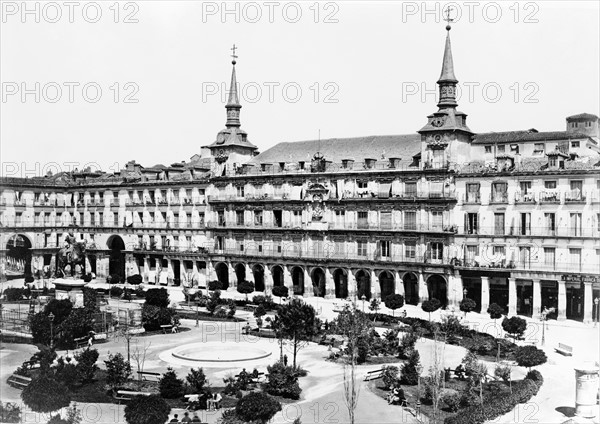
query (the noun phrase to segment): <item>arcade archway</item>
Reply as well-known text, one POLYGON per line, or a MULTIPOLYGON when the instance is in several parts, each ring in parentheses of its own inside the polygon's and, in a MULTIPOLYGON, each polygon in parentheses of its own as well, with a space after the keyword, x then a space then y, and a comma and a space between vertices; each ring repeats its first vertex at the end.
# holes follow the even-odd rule
POLYGON ((107 246, 110 250, 109 259, 109 275, 117 274, 121 277, 121 281, 125 281, 125 267, 126 263, 124 249, 125 251, 125 244, 122 238, 118 235, 114 235, 109 238, 107 242, 107 246))
POLYGON ((297 266, 292 268, 291 277, 292 275, 293 289, 295 295, 303 295, 305 290, 304 279, 304 270, 300 267, 297 266))
POLYGON ((283 286, 284 284, 284 274, 283 269, 281 266, 277 265, 272 268, 271 274, 272 272, 273 285, 276 286, 283 286))
POLYGON ((240 263, 239 263, 235 265, 235 272, 237 280, 238 283, 242 282, 246 280, 246 268, 244 264, 240 263))
POLYGON ((255 286, 255 291, 263 291, 263 293, 265 289, 264 278, 264 267, 258 264, 255 264, 252 268, 255 286))
POLYGON ((385 300, 388 295, 394 294, 395 290, 395 285, 394 278, 393 274, 389 271, 382 271, 379 275, 379 280, 381 295, 381 300, 385 300))
POLYGON ((433 299, 434 298, 440 301, 442 307, 447 307, 447 286, 446 281, 444 277, 440 275, 431 275, 427 280, 427 284, 429 299, 433 299))
POLYGON ((406 272, 402 278, 404 287, 405 295, 405 301, 407 304, 416 305, 419 303, 418 280, 417 276, 411 272, 406 272))
POLYGON ((371 297, 370 273, 368 271, 360 269, 356 273, 356 278, 355 276, 357 287, 357 296, 360 300, 364 296, 369 301, 371 297))
POLYGON ((215 270, 217 278, 218 281, 221 282, 221 289, 223 290, 227 290, 229 286, 229 272, 227 264, 221 262, 215 265, 215 270))
POLYGON ((326 288, 325 273, 322 268, 315 268, 312 272, 311 278, 312 282, 314 296, 320 297, 324 297, 326 293, 326 288))
POLYGON ((13 278, 18 278, 32 274, 31 268, 32 252, 31 254, 32 242, 25 236, 20 234, 16 234, 9 239, 6 245, 6 256, 4 260, 4 268, 6 277, 10 279, 13 278))
POLYGON ((337 268, 339 269, 334 270, 333 275, 334 284, 335 288, 335 298, 348 298, 348 277, 346 273, 343 269, 337 268))

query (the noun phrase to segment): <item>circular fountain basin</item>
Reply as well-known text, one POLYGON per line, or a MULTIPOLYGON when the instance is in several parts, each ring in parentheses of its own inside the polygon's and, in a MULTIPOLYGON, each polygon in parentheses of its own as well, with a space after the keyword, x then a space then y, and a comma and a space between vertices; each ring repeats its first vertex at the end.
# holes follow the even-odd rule
POLYGON ((255 346, 249 343, 237 343, 234 345, 217 342, 207 342, 205 343, 196 343, 183 345, 175 349, 170 353, 173 357, 189 361, 218 363, 235 362, 250 361, 264 358, 270 356, 271 352, 266 351, 255 346))

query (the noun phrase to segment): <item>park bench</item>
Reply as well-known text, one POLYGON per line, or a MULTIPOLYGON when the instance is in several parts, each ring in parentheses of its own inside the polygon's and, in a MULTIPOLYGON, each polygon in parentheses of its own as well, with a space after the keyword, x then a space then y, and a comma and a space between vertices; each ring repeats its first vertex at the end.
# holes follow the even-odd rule
MULTIPOLYGON (((266 377, 266 374, 263 372, 259 372, 257 376, 255 376, 251 373, 248 373, 247 375, 250 380, 251 383, 254 384, 258 384, 261 380, 262 379, 266 377)), ((239 379, 240 375, 241 374, 238 374, 234 376, 234 378, 239 379)))
POLYGON ((380 369, 367 372, 364 378, 364 381, 368 381, 376 379, 382 378, 384 370, 383 368, 380 369))
POLYGON ((168 330, 171 330, 172 332, 173 327, 174 326, 169 324, 167 325, 161 325, 161 328, 163 332, 163 334, 166 334, 168 330))
POLYGON ((79 349, 84 347, 87 346, 88 342, 89 336, 84 336, 86 337, 74 338, 75 345, 76 343, 76 349, 79 349))
POLYGON ((28 386, 32 379, 28 377, 15 374, 13 374, 8 378, 7 382, 8 384, 20 389, 23 389, 28 386))
POLYGON ((113 396, 114 399, 120 401, 128 401, 132 399, 136 396, 149 396, 153 393, 145 392, 138 392, 132 391, 118 390, 116 394, 116 395, 113 396))
POLYGON ((40 366, 39 362, 30 360, 28 361, 23 362, 23 363, 24 366, 29 369, 39 368, 40 366))
POLYGON ((566 356, 572 356, 573 354, 573 347, 562 343, 559 343, 558 347, 555 348, 556 351, 566 356))
POLYGON ((161 376, 161 374, 156 372, 152 372, 138 371, 137 373, 139 378, 142 380, 149 381, 156 381, 160 380, 161 376))

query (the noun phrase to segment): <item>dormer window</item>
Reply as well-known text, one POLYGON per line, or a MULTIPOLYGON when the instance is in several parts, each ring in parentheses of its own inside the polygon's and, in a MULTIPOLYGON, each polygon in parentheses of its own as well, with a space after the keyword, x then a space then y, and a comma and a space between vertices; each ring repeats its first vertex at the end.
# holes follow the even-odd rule
POLYGON ((517 154, 519 153, 519 145, 517 144, 511 144, 510 147, 512 153, 517 154))
POLYGON ((579 148, 580 146, 580 141, 572 141, 571 144, 571 148, 579 148))
POLYGON ((365 168, 368 169, 373 169, 375 165, 376 159, 368 158, 366 158, 364 159, 365 163, 365 168))
POLYGON ((544 153, 545 147, 544 143, 535 143, 534 145, 534 149, 533 154, 535 155, 539 155, 544 153))

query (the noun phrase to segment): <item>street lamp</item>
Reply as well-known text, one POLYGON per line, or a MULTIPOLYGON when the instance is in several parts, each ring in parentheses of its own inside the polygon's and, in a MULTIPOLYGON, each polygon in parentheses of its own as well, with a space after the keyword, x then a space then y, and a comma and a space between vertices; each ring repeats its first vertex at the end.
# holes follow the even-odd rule
POLYGON ((420 364, 415 367, 415 368, 418 374, 418 384, 417 401, 419 405, 420 403, 421 394, 420 389, 420 383, 421 373, 423 370, 423 366, 420 364))
POLYGON ((199 327, 199 300, 197 300, 196 303, 196 318, 195 327, 199 327))
POLYGON ((467 298, 468 292, 467 288, 464 288, 463 291, 463 299, 466 298, 467 298))
POLYGON ((363 294, 361 297, 362 303, 362 310, 364 314, 365 305, 366 295, 363 294))
POLYGON ((53 349, 53 323, 55 316, 52 312, 48 315, 48 317, 50 321, 50 348, 53 349))

